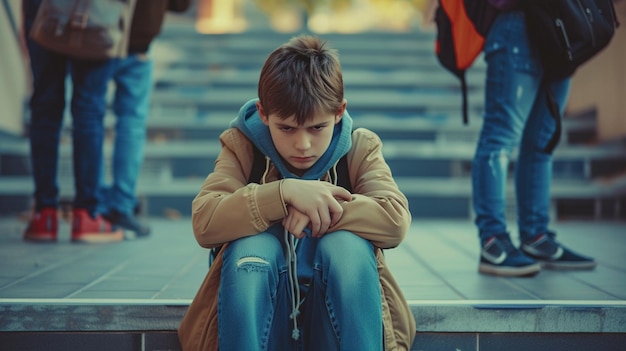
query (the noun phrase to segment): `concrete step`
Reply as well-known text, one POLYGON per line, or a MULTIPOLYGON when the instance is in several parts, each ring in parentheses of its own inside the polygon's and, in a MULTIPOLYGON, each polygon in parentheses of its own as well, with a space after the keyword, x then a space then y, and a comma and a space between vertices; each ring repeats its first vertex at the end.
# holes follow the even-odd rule
MULTIPOLYGON (((364 127, 376 132, 384 142, 391 140, 426 141, 438 143, 453 142, 461 142, 476 143, 482 124, 482 115, 474 113, 470 115, 468 125, 463 124, 460 114, 443 115, 439 114, 417 113, 405 118, 393 117, 386 113, 354 113, 348 108, 353 120, 353 128, 364 127)), ((176 141, 184 140, 189 141, 200 140, 205 141, 217 141, 218 137, 235 117, 240 106, 233 110, 227 111, 210 111, 202 116, 198 116, 198 110, 194 105, 180 106, 173 106, 153 105, 147 121, 147 127, 148 139, 155 142, 176 141)), ((562 122, 563 129, 559 148, 567 144, 594 145, 596 136, 596 118, 595 113, 575 115, 567 115, 562 122)), ((117 117, 109 110, 105 118, 105 127, 108 134, 112 134, 117 117)), ((67 115, 63 132, 66 138, 71 138, 71 118, 67 115)), ((8 138, 12 141, 17 138, 8 138)))
MULTIPOLYGON (((572 219, 597 220, 626 220, 626 176, 608 181, 557 180, 553 182, 551 194, 552 201, 550 213, 552 218, 561 220, 572 219)), ((396 177, 399 186, 408 199, 413 218, 445 218, 466 219, 473 218, 471 188, 470 178, 445 179, 437 178, 396 177)), ((204 177, 191 177, 165 180, 140 179, 137 189, 141 209, 144 214, 152 216, 190 215, 190 206, 192 199, 197 195, 204 177)), ((0 214, 18 214, 28 211, 32 204, 31 196, 33 189, 32 179, 26 176, 16 177, 5 176, 0 179, 0 214)), ((513 182, 508 182, 506 216, 514 219, 516 208, 513 182)), ((70 178, 60 184, 62 202, 69 203, 73 196, 73 185, 70 178)))
MULTIPOLYGON (((551 351, 556 350, 585 351, 591 350, 620 351, 626 342, 626 330, 623 325, 626 318, 626 305, 623 301, 607 302, 553 301, 549 302, 527 301, 464 301, 460 302, 442 301, 409 301, 417 326, 416 337, 411 350, 464 350, 483 351, 518 350, 551 351)), ((81 350, 93 351, 98 350, 134 351, 181 350, 176 330, 189 304, 189 300, 156 300, 48 299, 0 300, 1 321, 0 326, 0 345, 9 350, 36 350, 45 345, 47 351, 74 350, 79 344, 81 350)))
MULTIPOLYGON (((437 69, 433 70, 427 70, 395 68, 394 70, 378 71, 363 69, 355 69, 345 68, 343 70, 344 87, 347 94, 357 89, 385 89, 391 91, 406 91, 431 90, 438 91, 460 89, 459 80, 448 72, 437 69)), ((155 91, 166 91, 170 89, 207 89, 240 88, 256 89, 258 82, 260 70, 252 69, 227 69, 211 70, 180 67, 162 71, 155 79, 155 91)), ((468 74, 468 91, 484 88, 484 73, 472 69, 468 74)))
MULTIPOLYGON (((408 117, 423 113, 438 115, 461 115, 461 98, 458 92, 452 91, 439 92, 426 90, 416 91, 392 91, 388 89, 354 89, 345 93, 345 97, 348 101, 350 113, 356 116, 368 113, 375 113, 396 116, 408 117)), ((257 96, 256 88, 214 88, 204 87, 202 88, 157 90, 153 94, 152 105, 168 108, 174 108, 191 107, 197 109, 198 116, 218 112, 229 112, 238 111, 239 107, 246 101, 257 96)), ((469 113, 480 114, 483 106, 483 94, 479 91, 468 93, 469 113)))
MULTIPOLYGON (((422 141, 383 139, 383 152, 395 176, 414 177, 435 177, 452 178, 469 176, 476 143, 465 141, 422 141)), ((207 140, 189 140, 179 139, 171 140, 155 138, 146 144, 144 166, 142 173, 143 179, 169 179, 203 177, 212 169, 213 163, 220 151, 217 130, 214 137, 207 140)), ((626 172, 626 146, 619 143, 594 145, 563 145, 555 150, 554 157, 553 175, 555 179, 570 179, 587 180, 612 177, 626 172)), ((30 175, 30 157, 28 140, 20 140, 0 142, 0 159, 2 167, 0 174, 7 175, 30 175)), ((72 144, 65 141, 60 148, 60 179, 71 176, 72 152, 72 144)), ((112 144, 109 140, 104 146, 104 156, 108 163, 112 156, 112 144)), ((515 154, 513 155, 510 168, 514 167, 515 154)))

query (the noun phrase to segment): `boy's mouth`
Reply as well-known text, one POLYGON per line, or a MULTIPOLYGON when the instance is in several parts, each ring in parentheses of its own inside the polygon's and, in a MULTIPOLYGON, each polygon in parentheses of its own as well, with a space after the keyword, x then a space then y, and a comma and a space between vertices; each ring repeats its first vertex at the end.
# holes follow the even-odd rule
POLYGON ((315 159, 313 156, 303 157, 294 156, 290 158, 297 163, 308 163, 314 160, 315 159))

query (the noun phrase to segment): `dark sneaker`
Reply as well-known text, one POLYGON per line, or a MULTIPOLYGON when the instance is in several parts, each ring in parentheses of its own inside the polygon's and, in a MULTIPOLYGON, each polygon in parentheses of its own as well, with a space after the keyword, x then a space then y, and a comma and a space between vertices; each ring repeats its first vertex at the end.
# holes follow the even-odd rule
POLYGON ((540 271, 541 267, 536 261, 528 257, 520 250, 513 245, 508 234, 493 236, 486 241, 481 250, 481 258, 479 268, 480 273, 502 276, 518 277, 525 276, 531 276, 536 274, 540 271))
POLYGON ((522 244, 522 250, 529 256, 540 262, 544 268, 560 270, 582 270, 595 268, 596 264, 595 259, 575 253, 556 241, 555 238, 556 234, 552 232, 540 235, 537 238, 530 242, 522 244))
POLYGON ((23 235, 23 239, 27 241, 40 242, 53 242, 57 240, 58 224, 57 208, 45 208, 34 213, 23 235))
POLYGON ((114 226, 100 215, 94 218, 84 209, 74 209, 72 213, 72 226, 71 239, 73 242, 94 243, 104 243, 115 242, 124 240, 124 231, 120 228, 114 226))
POLYGON ((120 212, 116 210, 112 210, 108 213, 103 216, 113 224, 118 226, 126 230, 126 239, 144 238, 150 235, 150 228, 146 225, 142 224, 138 219, 131 214, 125 214, 120 212))

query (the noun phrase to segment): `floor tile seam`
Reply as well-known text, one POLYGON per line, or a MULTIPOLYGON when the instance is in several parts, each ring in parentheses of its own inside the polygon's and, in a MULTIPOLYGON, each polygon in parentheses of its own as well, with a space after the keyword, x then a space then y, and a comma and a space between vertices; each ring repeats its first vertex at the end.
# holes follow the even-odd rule
POLYGON ((0 286, 0 291, 23 282, 41 275, 62 266, 81 259, 95 251, 95 247, 94 249, 84 251, 77 255, 68 256, 65 260, 62 260, 56 263, 50 264, 45 267, 4 285, 5 286, 0 286))
POLYGON ((575 275, 567 275, 572 279, 595 290, 599 291, 607 295, 617 299, 622 299, 622 297, 616 295, 603 288, 584 280, 579 277, 575 275))
POLYGON ((112 276, 116 273, 120 271, 124 268, 128 266, 128 260, 115 266, 114 268, 109 270, 105 273, 101 275, 97 278, 93 280, 79 289, 70 294, 65 296, 64 298, 68 299, 73 297, 104 281, 108 278, 112 276))
POLYGON ((465 295, 463 294, 457 289, 446 279, 431 265, 425 261, 413 247, 410 242, 409 244, 404 246, 410 256, 411 256, 416 260, 428 271, 434 276, 441 280, 445 285, 462 299, 467 299, 465 295))
MULTIPOLYGON (((469 257, 474 256, 469 253, 469 249, 462 247, 455 242, 448 239, 446 234, 444 231, 443 235, 433 235, 434 238, 446 246, 451 246, 457 250, 466 253, 469 257)), ((542 300, 542 298, 531 291, 517 284, 509 279, 500 279, 500 281, 507 285, 516 291, 520 292, 530 297, 536 298, 538 300, 542 300)), ((462 297, 467 298, 461 291, 455 288, 453 284, 448 281, 444 276, 440 274, 431 266, 427 265, 429 270, 430 270, 438 277, 448 286, 454 291, 462 297)), ((433 229, 436 233, 441 233, 442 229, 436 228, 438 229, 433 229)), ((415 249, 411 248, 411 251, 414 251, 415 255, 420 256, 415 249)), ((425 264, 425 260, 417 259, 425 264)))
MULTIPOLYGON (((173 286, 176 281, 183 275, 191 270, 191 268, 195 266, 202 258, 207 259, 207 274, 208 272, 208 256, 203 253, 199 253, 191 260, 173 277, 156 293, 153 295, 152 299, 157 299, 159 295, 163 293, 171 286, 173 286)), ((200 280, 197 285, 200 286, 201 282, 200 280)))

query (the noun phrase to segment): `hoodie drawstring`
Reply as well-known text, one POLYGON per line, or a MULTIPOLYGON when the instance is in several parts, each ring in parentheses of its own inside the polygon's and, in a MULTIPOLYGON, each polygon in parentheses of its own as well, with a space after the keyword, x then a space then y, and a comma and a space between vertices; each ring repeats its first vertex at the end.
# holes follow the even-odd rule
MULTIPOLYGON (((334 186, 338 184, 338 176, 336 166, 337 168, 337 163, 335 163, 331 169, 332 169, 332 178, 329 173, 329 179, 331 179, 334 186)), ((330 169, 328 172, 330 173, 330 169)))
MULTIPOLYGON (((297 265, 296 242, 291 234, 285 229, 284 232, 284 240, 286 247, 286 257, 289 283, 289 287, 291 291, 291 311, 289 318, 293 320, 292 338, 295 340, 299 340, 300 334, 297 318, 300 313, 299 307, 301 303, 300 288, 297 275, 297 265)), ((268 174, 271 162, 270 158, 266 156, 266 164, 264 172, 261 178, 261 183, 266 184, 266 178, 268 174)))
MULTIPOLYGON (((289 318, 293 320, 292 338, 297 341, 300 336, 300 332, 297 319, 300 313, 301 297, 301 293, 297 273, 297 259, 296 248, 297 240, 285 228, 284 233, 284 241, 286 245, 286 256, 289 285, 291 292, 291 311, 289 318)), ((269 171, 271 161, 270 158, 266 156, 266 166, 261 179, 262 184, 266 184, 266 177, 269 171)), ((337 176, 336 163, 332 168, 332 178, 330 175, 330 169, 327 173, 329 177, 336 186, 338 174, 337 176)))
POLYGON ((293 236, 285 228, 284 233, 284 239, 287 246, 287 258, 289 282, 291 293, 292 312, 288 317, 293 320, 293 324, 292 337, 294 340, 298 340, 300 335, 297 318, 300 313, 300 305, 301 301, 300 292, 300 288, 297 275, 297 257, 295 249, 296 244, 293 236))

